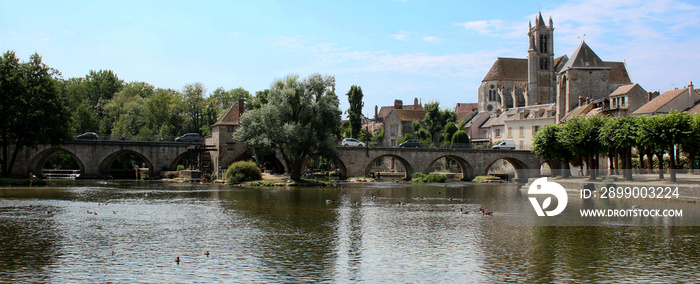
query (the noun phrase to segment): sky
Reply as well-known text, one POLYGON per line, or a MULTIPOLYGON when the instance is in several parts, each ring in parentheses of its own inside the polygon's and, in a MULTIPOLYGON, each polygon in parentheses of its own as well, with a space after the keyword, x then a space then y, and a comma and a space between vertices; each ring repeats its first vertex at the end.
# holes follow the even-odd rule
POLYGON ((35 1, 0 0, 0 51, 12 50, 25 62, 35 52, 42 56, 44 63, 60 71, 64 78, 83 77, 91 70, 112 70, 125 82, 142 81, 158 87, 182 90, 185 85, 200 82, 211 92, 220 87, 231 89, 241 87, 252 93, 269 88, 272 82, 290 75, 297 75, 303 78, 315 73, 335 76, 337 93, 343 110, 348 109, 347 94, 351 85, 361 86, 364 96, 364 115, 374 117, 374 106, 392 105, 396 98, 410 105, 416 97, 423 103, 438 101, 442 108, 454 108, 457 103, 477 103, 477 88, 497 57, 526 58, 528 46, 528 21, 534 21, 539 11, 546 20, 551 16, 554 24, 554 56, 570 55, 583 39, 603 61, 625 62, 632 80, 648 91, 663 91, 688 85, 691 80, 700 81, 700 2, 676 0, 492 1, 451 0, 439 1, 396 0, 348 1, 277 1, 263 0, 241 1, 35 1))

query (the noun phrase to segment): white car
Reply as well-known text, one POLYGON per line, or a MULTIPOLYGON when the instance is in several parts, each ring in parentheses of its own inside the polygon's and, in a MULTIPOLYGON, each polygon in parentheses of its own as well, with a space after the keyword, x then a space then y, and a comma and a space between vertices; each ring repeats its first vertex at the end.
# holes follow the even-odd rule
POLYGON ((346 138, 342 140, 342 145, 347 147, 348 146, 353 146, 364 147, 365 145, 364 143, 356 139, 352 138, 346 138))
POLYGON ((502 141, 502 142, 498 144, 493 146, 492 149, 499 150, 514 150, 515 148, 515 146, 514 141, 502 141))

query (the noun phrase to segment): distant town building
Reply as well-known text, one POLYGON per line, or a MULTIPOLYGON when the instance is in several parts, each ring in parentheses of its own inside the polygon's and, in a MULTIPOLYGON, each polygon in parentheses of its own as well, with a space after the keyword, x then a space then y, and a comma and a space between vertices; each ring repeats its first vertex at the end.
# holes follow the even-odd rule
POLYGON ((672 110, 681 111, 697 112, 698 108, 697 106, 700 102, 700 94, 695 90, 691 81, 690 84, 684 88, 669 90, 654 98, 632 113, 634 115, 655 115, 668 113, 672 110))

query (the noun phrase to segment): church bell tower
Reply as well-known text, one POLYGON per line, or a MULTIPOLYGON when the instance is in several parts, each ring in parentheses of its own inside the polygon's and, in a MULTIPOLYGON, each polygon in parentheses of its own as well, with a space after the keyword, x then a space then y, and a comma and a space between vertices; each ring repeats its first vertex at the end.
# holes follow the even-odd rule
POLYGON ((549 18, 549 26, 546 25, 540 12, 533 27, 530 21, 528 35, 529 39, 528 60, 528 88, 526 98, 526 105, 554 103, 556 99, 555 87, 556 85, 556 79, 554 67, 553 32, 554 30, 552 18, 549 18))

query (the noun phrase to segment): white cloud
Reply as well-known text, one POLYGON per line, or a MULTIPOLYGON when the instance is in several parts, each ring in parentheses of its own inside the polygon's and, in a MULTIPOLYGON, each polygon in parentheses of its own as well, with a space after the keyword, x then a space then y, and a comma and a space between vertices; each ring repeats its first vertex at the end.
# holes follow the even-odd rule
POLYGON ((436 36, 427 36, 422 38, 423 41, 434 43, 435 42, 439 42, 444 41, 436 36))
POLYGON ((401 30, 396 34, 391 35, 391 37, 395 38, 396 40, 407 41, 408 39, 408 35, 406 31, 401 30))
POLYGON ((461 26, 468 30, 476 31, 480 34, 490 34, 496 31, 503 30, 505 21, 497 19, 495 20, 489 20, 473 21, 461 23, 457 23, 456 25, 461 26))

